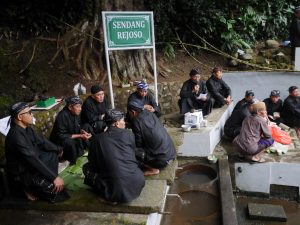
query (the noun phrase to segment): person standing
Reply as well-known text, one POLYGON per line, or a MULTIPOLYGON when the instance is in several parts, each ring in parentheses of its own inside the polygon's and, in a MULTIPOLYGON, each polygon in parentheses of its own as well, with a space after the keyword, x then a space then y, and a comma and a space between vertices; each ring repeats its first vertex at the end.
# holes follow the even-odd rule
POLYGON ((81 116, 81 123, 84 124, 86 123, 90 125, 93 129, 93 133, 100 133, 105 129, 106 125, 103 120, 104 115, 106 110, 108 109, 108 105, 107 101, 105 97, 104 91, 100 85, 93 85, 91 88, 91 95, 83 102, 81 116))
POLYGON ((126 129, 125 128, 124 114, 120 111, 114 109, 106 111, 104 119, 108 127, 107 131, 100 134, 96 134, 92 139, 90 149, 88 156, 88 163, 83 166, 83 172, 85 176, 85 183, 94 188, 94 189, 98 194, 100 196, 101 200, 112 204, 122 203, 126 203, 131 201, 139 196, 144 186, 145 182, 143 173, 139 167, 135 155, 135 142, 133 133, 126 129))
POLYGON ((31 127, 33 123, 33 115, 27 103, 23 102, 18 102, 10 107, 10 123, 11 127, 5 139, 5 155, 7 166, 8 179, 12 189, 18 193, 25 194, 28 200, 35 201, 38 197, 53 203, 63 201, 69 198, 68 194, 64 190, 64 180, 58 176, 58 159, 63 150, 58 146, 52 143, 46 139, 37 135, 31 127))
POLYGON ((218 66, 213 69, 211 77, 207 80, 206 85, 209 92, 214 100, 214 104, 212 105, 216 108, 219 108, 226 104, 227 105, 228 105, 232 102, 231 95, 231 89, 225 82, 222 78, 223 74, 223 68, 218 66))
POLYGON ((296 47, 300 47, 300 6, 296 6, 294 12, 294 17, 291 24, 290 29, 290 38, 292 51, 291 52, 291 57, 292 61, 295 61, 295 51, 296 47))
POLYGON ((211 99, 206 86, 205 81, 201 80, 201 77, 199 69, 195 68, 190 71, 190 79, 184 82, 180 92, 180 97, 181 99, 179 100, 180 114, 184 114, 188 112, 194 112, 195 109, 202 109, 203 113, 203 117, 211 113, 213 107, 213 103, 212 99, 211 99))
POLYGON ((90 129, 82 129, 80 122, 80 115, 82 102, 79 96, 72 96, 66 99, 66 105, 58 114, 55 120, 54 125, 52 131, 50 135, 50 140, 58 145, 62 146, 64 150, 62 157, 62 159, 70 161, 70 165, 76 164, 77 158, 83 155, 84 151, 88 144, 88 142, 92 135, 86 131, 90 129))

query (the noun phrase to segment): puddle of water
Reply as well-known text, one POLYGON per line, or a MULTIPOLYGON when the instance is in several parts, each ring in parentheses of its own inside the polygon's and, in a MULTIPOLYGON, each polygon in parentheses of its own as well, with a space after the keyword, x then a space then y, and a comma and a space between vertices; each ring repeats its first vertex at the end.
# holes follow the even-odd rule
POLYGON ((239 224, 250 225, 299 225, 300 223, 300 204, 294 201, 290 201, 279 199, 263 199, 251 197, 237 197, 236 200, 237 213, 239 224), (281 205, 284 209, 285 212, 287 216, 287 222, 269 221, 250 220, 248 217, 247 206, 248 203, 259 203, 268 204, 281 205))

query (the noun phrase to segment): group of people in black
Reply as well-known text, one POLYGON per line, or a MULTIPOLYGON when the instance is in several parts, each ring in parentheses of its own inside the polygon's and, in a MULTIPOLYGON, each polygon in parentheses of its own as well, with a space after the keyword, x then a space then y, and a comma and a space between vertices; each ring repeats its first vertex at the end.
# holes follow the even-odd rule
POLYGON ((140 195, 145 183, 144 176, 159 174, 161 168, 167 167, 176 156, 176 151, 172 140, 159 119, 160 109, 153 97, 148 91, 148 84, 142 82, 137 85, 137 90, 129 96, 127 106, 127 117, 122 111, 115 109, 110 109, 105 97, 104 91, 100 85, 91 86, 91 95, 83 101, 77 96, 72 96, 66 99, 64 108, 57 114, 50 137, 50 141, 36 134, 31 127, 33 123, 33 114, 28 104, 24 102, 19 102, 10 107, 10 128, 5 141, 5 152, 9 182, 12 190, 16 193, 24 195, 30 200, 43 199, 53 203, 66 200, 70 197, 64 188, 64 181, 58 176, 58 162, 66 160, 72 165, 76 163, 77 158, 83 155, 84 151, 88 149, 88 162, 82 167, 85 178, 84 182, 92 187, 102 200, 113 204, 130 202, 140 195), (126 128, 125 118, 132 131, 126 128))

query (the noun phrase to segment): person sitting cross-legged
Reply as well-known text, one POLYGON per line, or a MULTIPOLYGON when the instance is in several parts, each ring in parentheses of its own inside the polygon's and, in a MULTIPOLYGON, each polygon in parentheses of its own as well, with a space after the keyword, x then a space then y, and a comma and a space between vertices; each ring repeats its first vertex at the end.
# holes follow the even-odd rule
POLYGON ((267 114, 266 107, 264 102, 258 102, 253 105, 253 115, 249 116, 244 119, 239 135, 234 138, 233 143, 238 146, 238 150, 239 150, 241 154, 246 155, 251 161, 260 162, 266 161, 261 157, 262 151, 270 146, 274 143, 271 133, 268 127, 268 119, 267 114))
POLYGON ((281 99, 280 98, 280 91, 278 90, 272 90, 270 94, 270 97, 263 100, 265 102, 267 110, 268 118, 269 116, 270 121, 275 122, 277 125, 284 122, 281 116, 282 111, 283 107, 283 103, 281 99))
POLYGON ((96 135, 92 137, 90 148, 88 155, 88 163, 83 166, 83 172, 85 176, 85 184, 90 185, 96 192, 100 196, 100 200, 111 204, 122 203, 126 203, 131 201, 139 196, 144 186, 145 182, 143 173, 140 168, 135 156, 135 142, 133 133, 126 129, 125 130, 124 114, 118 110, 113 109, 106 112, 104 118, 108 128, 105 132, 96 135))
POLYGON ((62 151, 61 147, 54 144, 42 137, 36 134, 31 127, 33 123, 33 115, 27 103, 23 102, 19 102, 11 106, 10 113, 11 119, 10 123, 11 127, 5 139, 5 154, 7 166, 7 173, 12 192, 19 194, 25 194, 28 200, 34 201, 38 198, 48 201, 52 203, 63 201, 70 197, 64 189, 64 180, 58 176, 58 159, 62 151))
POLYGON ((135 140, 137 148, 137 152, 136 154, 137 158, 142 164, 145 170, 144 172, 144 176, 157 174, 161 171, 158 170, 165 167, 176 157, 176 151, 172 140, 167 132, 167 131, 158 118, 152 113, 146 110, 144 110, 143 105, 136 101, 131 101, 127 107, 128 109, 128 113, 132 121, 132 129, 135 136, 135 140))

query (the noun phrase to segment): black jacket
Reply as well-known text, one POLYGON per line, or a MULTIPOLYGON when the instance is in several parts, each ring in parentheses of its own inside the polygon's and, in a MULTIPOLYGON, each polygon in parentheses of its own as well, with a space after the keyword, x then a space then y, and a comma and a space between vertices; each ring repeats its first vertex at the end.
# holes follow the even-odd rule
POLYGON ((129 202, 135 198, 138 197, 145 183, 144 177, 143 173, 138 166, 138 163, 135 157, 135 145, 133 133, 125 129, 121 129, 114 127, 109 127, 107 131, 96 135, 92 138, 90 150, 88 156, 88 158, 91 170, 97 173, 99 178, 97 182, 101 192, 100 195, 109 201, 124 202, 129 202))
POLYGON ((146 161, 157 160, 166 161, 174 159, 176 154, 176 151, 172 140, 160 121, 154 114, 145 110, 140 113, 138 117, 134 118, 132 122, 132 127, 135 137, 136 146, 139 148, 143 148, 146 153, 147 157, 146 161))
POLYGON ((96 128, 102 129, 105 123, 104 122, 103 123, 102 116, 108 108, 108 104, 106 100, 106 98, 104 98, 104 101, 100 103, 96 101, 90 96, 84 101, 84 102, 82 106, 81 118, 81 122, 82 124, 87 123, 91 125, 92 127, 98 129, 96 128))
POLYGON ((208 90, 214 99, 218 102, 224 104, 224 98, 229 97, 227 96, 231 95, 231 90, 229 86, 227 85, 223 79, 216 79, 213 74, 206 82, 206 85, 208 90))
POLYGON ((293 127, 300 127, 300 97, 298 97, 288 96, 284 101, 283 105, 282 114, 284 121, 288 126, 293 127))
POLYGON ((190 79, 184 82, 180 92, 180 97, 183 98, 191 98, 195 99, 201 94, 208 94, 208 91, 206 86, 205 81, 200 80, 197 84, 195 83, 190 79), (199 85, 199 92, 197 94, 192 92, 193 89, 195 85, 199 85))
POLYGON ((41 151, 45 151, 54 152, 58 155, 59 150, 58 146, 43 138, 35 134, 35 133, 31 127, 27 127, 26 129, 14 124, 10 129, 6 137, 5 142, 5 155, 7 163, 8 174, 14 177, 20 177, 26 183, 26 178, 35 175, 39 175, 51 182, 56 178, 58 174, 49 168, 40 160, 39 156, 41 151))
POLYGON ((75 115, 73 115, 66 107, 60 111, 57 116, 51 133, 50 136, 50 140, 55 143, 59 145, 64 146, 65 141, 70 138, 74 134, 81 134, 80 117, 75 115))
POLYGON ((146 96, 144 97, 139 96, 138 92, 136 91, 135 90, 128 98, 128 103, 132 101, 139 102, 140 102, 140 105, 146 105, 144 104, 151 105, 155 110, 154 114, 155 113, 157 117, 159 117, 161 116, 161 112, 160 108, 156 102, 153 96, 148 92, 146 96))
POLYGON ((227 120, 225 123, 224 128, 237 128, 242 126, 243 121, 246 117, 251 115, 248 104, 243 104, 238 109, 233 111, 231 115, 227 120))
POLYGON ((281 99, 279 99, 277 103, 274 104, 271 100, 270 98, 267 98, 262 101, 265 102, 267 110, 267 114, 273 116, 274 112, 278 112, 281 113, 283 108, 283 104, 281 99))

